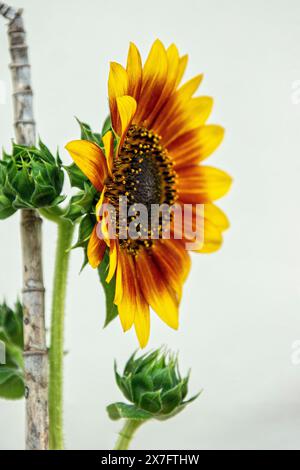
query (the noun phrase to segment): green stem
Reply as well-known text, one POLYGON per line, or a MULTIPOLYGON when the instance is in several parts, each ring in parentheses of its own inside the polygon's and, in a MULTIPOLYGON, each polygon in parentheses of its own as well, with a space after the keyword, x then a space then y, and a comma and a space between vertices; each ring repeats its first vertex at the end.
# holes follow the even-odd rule
POLYGON ((122 429, 119 434, 114 450, 127 450, 136 431, 143 423, 143 421, 133 420, 127 419, 122 429))
POLYGON ((58 229, 58 234, 54 277, 52 307, 51 330, 51 341, 49 355, 49 441, 50 449, 55 450, 59 450, 63 449, 63 368, 64 346, 64 324, 65 302, 67 285, 67 281, 70 253, 69 249, 72 241, 75 226, 68 221, 58 218, 56 219, 51 219, 57 223, 58 229))

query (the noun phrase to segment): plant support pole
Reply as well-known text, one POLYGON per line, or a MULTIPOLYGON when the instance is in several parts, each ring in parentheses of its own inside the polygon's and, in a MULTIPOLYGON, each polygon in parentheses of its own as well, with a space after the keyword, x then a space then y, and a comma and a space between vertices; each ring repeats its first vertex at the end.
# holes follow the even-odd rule
MULTIPOLYGON (((44 309, 44 299, 45 291, 43 282, 42 259, 42 248, 41 219, 35 210, 27 209, 21 211, 21 234, 23 261, 23 290, 24 324, 24 358, 25 380, 26 416, 26 450, 46 450, 48 446, 48 364, 45 334, 44 309)), ((25 32, 21 10, 15 10, 0 1, 0 14, 8 20, 8 33, 11 62, 10 66, 12 75, 15 136, 17 143, 29 146, 35 144, 35 124, 33 115, 31 79, 25 32)))

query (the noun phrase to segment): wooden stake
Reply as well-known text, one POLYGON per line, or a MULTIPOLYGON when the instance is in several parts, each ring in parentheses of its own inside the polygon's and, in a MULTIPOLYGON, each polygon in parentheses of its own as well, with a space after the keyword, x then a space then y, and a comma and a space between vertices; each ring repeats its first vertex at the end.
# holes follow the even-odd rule
MULTIPOLYGON (((48 446, 48 362, 45 333, 44 310, 44 299, 45 291, 43 281, 42 256, 42 237, 41 228, 42 220, 36 210, 21 210, 21 233, 23 260, 23 294, 24 318, 24 357, 25 379, 26 417, 26 450, 46 450, 48 446)), ((26 38, 21 10, 16 10, 0 1, 0 14, 9 20, 8 27, 8 33, 11 62, 10 68, 12 76, 15 135, 17 143, 29 146, 35 144, 35 125, 33 113, 33 97, 31 85, 30 67, 26 42, 26 38)))

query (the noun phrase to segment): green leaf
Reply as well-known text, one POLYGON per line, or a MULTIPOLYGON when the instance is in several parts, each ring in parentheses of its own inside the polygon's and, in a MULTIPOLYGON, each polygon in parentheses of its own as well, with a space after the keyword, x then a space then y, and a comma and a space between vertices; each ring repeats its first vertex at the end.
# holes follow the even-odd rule
POLYGON ((87 215, 83 217, 80 223, 79 228, 78 239, 76 243, 72 248, 73 249, 77 248, 78 247, 85 247, 90 237, 92 232, 95 225, 95 221, 93 216, 92 218, 88 213, 87 215))
POLYGON ((12 368, 5 367, 0 364, 0 397, 7 399, 19 399, 24 397, 24 389, 25 391, 23 376, 22 372, 16 369, 12 368))
POLYGON ((17 399, 24 396, 24 380, 23 343, 23 310, 21 305, 18 301, 14 310, 10 309, 5 303, 0 306, 0 340, 4 342, 5 346, 5 364, 0 366, 0 397, 8 399, 17 399))
POLYGON ((105 293, 106 301, 106 316, 104 326, 105 327, 113 320, 118 316, 118 308, 114 303, 116 283, 115 275, 109 283, 106 282, 107 275, 109 263, 109 257, 108 250, 106 250, 102 261, 98 269, 99 277, 105 293))
POLYGON ((69 166, 65 166, 63 167, 66 171, 69 177, 71 186, 76 187, 83 190, 84 189, 84 185, 88 182, 88 179, 75 163, 74 163, 69 166))
POLYGON ((12 203, 5 195, 0 193, 0 220, 3 220, 9 217, 15 213, 16 211, 12 205, 12 203))
POLYGON ((107 411, 110 419, 114 420, 118 420, 123 418, 127 419, 143 421, 148 420, 152 418, 152 414, 146 411, 140 409, 133 405, 126 404, 119 402, 111 404, 107 407, 107 411))

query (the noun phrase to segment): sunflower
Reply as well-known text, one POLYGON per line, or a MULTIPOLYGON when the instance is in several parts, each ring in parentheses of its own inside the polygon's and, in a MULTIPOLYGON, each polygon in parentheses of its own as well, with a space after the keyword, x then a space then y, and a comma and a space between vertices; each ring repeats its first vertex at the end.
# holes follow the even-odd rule
MULTIPOLYGON (((221 170, 200 164, 221 144, 224 133, 223 127, 205 124, 212 108, 213 100, 208 96, 193 97, 204 76, 199 75, 180 85, 187 65, 187 55, 180 56, 177 47, 173 44, 167 48, 157 39, 152 46, 144 67, 137 47, 131 42, 129 49, 126 68, 115 62, 111 62, 108 84, 111 129, 102 137, 103 150, 95 143, 85 140, 72 141, 66 147, 75 162, 99 193, 98 209, 106 201, 118 210, 119 197, 126 196, 132 204, 144 204, 147 208, 154 204, 166 204, 193 205, 192 213, 193 223, 196 216, 194 205, 204 203, 204 239, 202 244, 193 248, 195 252, 207 253, 215 251, 222 245, 222 233, 229 225, 226 216, 213 202, 229 190, 231 178, 221 170)), ((150 307, 170 328, 177 329, 179 322, 179 307, 183 286, 190 269, 190 257, 185 244, 186 238, 191 240, 194 235, 179 239, 174 235, 175 228, 171 218, 169 239, 162 238, 161 232, 154 240, 150 235, 141 239, 122 239, 117 235, 113 240, 106 236, 99 238, 97 234, 97 223, 91 235, 87 249, 89 262, 94 269, 99 266, 107 249, 109 253, 109 267, 106 282, 110 282, 115 275, 116 281, 115 300, 123 330, 127 331, 134 325, 140 346, 144 348, 149 339, 150 327, 150 307)))

